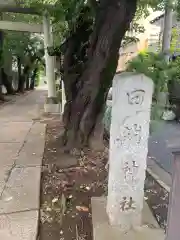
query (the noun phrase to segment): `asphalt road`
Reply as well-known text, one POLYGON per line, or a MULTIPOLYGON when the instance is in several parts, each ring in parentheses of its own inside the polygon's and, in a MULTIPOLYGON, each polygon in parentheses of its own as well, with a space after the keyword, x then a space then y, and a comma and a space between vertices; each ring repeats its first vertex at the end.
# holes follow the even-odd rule
POLYGON ((155 161, 166 171, 170 173, 172 173, 172 164, 173 156, 171 152, 171 149, 169 149, 167 143, 172 141, 174 139, 179 139, 180 142, 180 125, 178 122, 174 121, 168 122, 163 121, 159 124, 161 125, 154 131, 149 139, 149 156, 154 158, 155 161))

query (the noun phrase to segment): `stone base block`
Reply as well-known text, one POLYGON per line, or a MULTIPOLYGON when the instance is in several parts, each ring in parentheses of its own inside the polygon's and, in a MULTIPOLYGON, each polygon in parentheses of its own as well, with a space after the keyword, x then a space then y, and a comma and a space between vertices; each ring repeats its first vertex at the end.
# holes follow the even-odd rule
POLYGON ((45 113, 49 113, 60 114, 61 112, 61 104, 57 103, 59 104, 55 104, 51 103, 53 104, 46 104, 48 103, 44 104, 44 109, 45 113))
POLYGON ((122 232, 119 227, 113 227, 109 224, 108 217, 106 213, 106 198, 102 197, 98 198, 92 198, 92 210, 93 230, 94 240, 107 240, 111 239, 116 240, 151 240, 155 239, 160 240, 164 240, 165 236, 164 232, 160 228, 152 214, 147 204, 146 203, 144 204, 143 215, 143 225, 137 229, 129 231, 130 232, 122 232))

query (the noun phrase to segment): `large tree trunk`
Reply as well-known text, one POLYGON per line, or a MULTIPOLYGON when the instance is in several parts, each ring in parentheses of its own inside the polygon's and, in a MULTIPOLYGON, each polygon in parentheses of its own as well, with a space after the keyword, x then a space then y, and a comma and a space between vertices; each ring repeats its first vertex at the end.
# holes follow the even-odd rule
POLYGON ((67 103, 65 107, 64 120, 65 130, 63 138, 67 150, 74 148, 81 148, 89 144, 89 140, 95 128, 97 119, 98 119, 104 108, 107 95, 112 82, 113 77, 116 71, 119 55, 120 44, 134 16, 136 9, 137 0, 101 0, 98 8, 94 29, 90 38, 91 40, 88 51, 88 58, 84 66, 85 66, 80 77, 74 76, 71 77, 77 80, 73 82, 72 79, 64 79, 65 88, 67 103))
POLYGON ((22 64, 21 63, 21 59, 18 55, 17 59, 18 73, 18 87, 17 91, 20 92, 24 92, 24 79, 22 75, 22 69, 21 71, 22 64))
MULTIPOLYGON (((0 31, 0 61, 1 67, 0 65, 1 77, 0 83, 1 85, 1 89, 3 84, 6 88, 8 94, 14 94, 14 90, 12 86, 12 83, 9 81, 8 76, 5 72, 3 66, 3 53, 4 37, 4 32, 2 31, 0 31)), ((3 19, 2 14, 1 12, 0 17, 1 21, 3 19)))
MULTIPOLYGON (((5 100, 2 92, 2 86, 3 88, 2 79, 2 66, 0 66, 0 101, 4 101, 5 100)), ((0 30, 0 63, 2 59, 2 33, 0 30)))
POLYGON ((23 74, 20 76, 18 87, 18 92, 24 92, 25 88, 24 90, 25 84, 26 81, 27 86, 26 84, 26 90, 30 89, 29 88, 29 80, 27 85, 27 82, 27 79, 29 75, 29 65, 28 65, 24 66, 23 74))
POLYGON ((26 86, 26 90, 29 90, 30 88, 29 76, 30 74, 30 67, 29 65, 25 66, 24 73, 24 74, 26 86))
MULTIPOLYGON (((37 56, 35 55, 31 56, 30 55, 30 59, 29 63, 24 66, 23 75, 19 74, 19 80, 18 91, 20 92, 24 92, 24 86, 26 82, 26 90, 29 90, 30 88, 30 84, 29 77, 31 69, 33 65, 37 59, 37 56)), ((17 72, 21 72, 21 62, 19 57, 18 60, 18 67, 19 71, 17 72)))
POLYGON ((35 86, 35 82, 37 77, 38 69, 39 68, 35 68, 33 71, 33 73, 31 77, 30 89, 33 90, 35 86))
POLYGON ((7 94, 15 94, 15 92, 12 85, 12 82, 8 80, 10 79, 7 78, 9 78, 7 74, 5 72, 3 68, 2 69, 2 82, 5 87, 7 91, 7 94))
POLYGON ((24 87, 25 79, 24 75, 21 75, 19 79, 18 86, 18 90, 16 91, 21 92, 23 93, 24 91, 24 87))
POLYGON ((0 85, 0 101, 5 101, 4 97, 2 93, 2 85, 0 85))
POLYGON ((29 90, 30 88, 29 74, 28 74, 24 77, 26 78, 25 82, 26 80, 26 90, 29 90))
MULTIPOLYGON (((0 101, 5 101, 5 99, 3 93, 2 93, 2 74, 0 73, 0 101)), ((1 72, 1 71, 0 71, 1 72)))

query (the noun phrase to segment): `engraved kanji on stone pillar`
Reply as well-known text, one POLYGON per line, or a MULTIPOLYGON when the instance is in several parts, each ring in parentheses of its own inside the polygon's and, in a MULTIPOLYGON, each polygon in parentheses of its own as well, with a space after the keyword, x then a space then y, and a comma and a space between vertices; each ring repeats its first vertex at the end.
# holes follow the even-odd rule
POLYGON ((110 135, 110 149, 109 172, 107 208, 110 224, 120 226, 122 230, 128 230, 137 227, 141 225, 141 212, 143 207, 145 174, 146 168, 146 161, 148 149, 149 126, 150 120, 150 114, 153 90, 153 83, 151 79, 141 74, 126 73, 124 74, 119 74, 114 77, 113 84, 113 88, 112 117, 110 135))

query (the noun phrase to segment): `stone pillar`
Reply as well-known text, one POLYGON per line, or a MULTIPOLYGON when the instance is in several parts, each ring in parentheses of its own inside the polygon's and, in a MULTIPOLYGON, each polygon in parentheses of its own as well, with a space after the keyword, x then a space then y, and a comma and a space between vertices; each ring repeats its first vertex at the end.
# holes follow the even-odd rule
POLYGON ((46 13, 43 18, 44 38, 45 53, 46 71, 46 79, 48 87, 48 98, 51 99, 55 98, 56 96, 55 75, 55 61, 54 57, 50 56, 49 56, 47 48, 53 46, 53 39, 51 29, 51 25, 50 18, 46 13))
POLYGON ((107 203, 107 213, 109 217, 110 225, 119 226, 122 231, 141 226, 141 212, 143 207, 144 195, 144 186, 146 166, 146 161, 148 149, 149 124, 150 122, 150 112, 152 100, 153 88, 153 81, 142 74, 124 73, 125 74, 118 74, 114 77, 112 94, 113 98, 112 103, 112 117, 110 135, 110 148, 108 194, 107 203))

